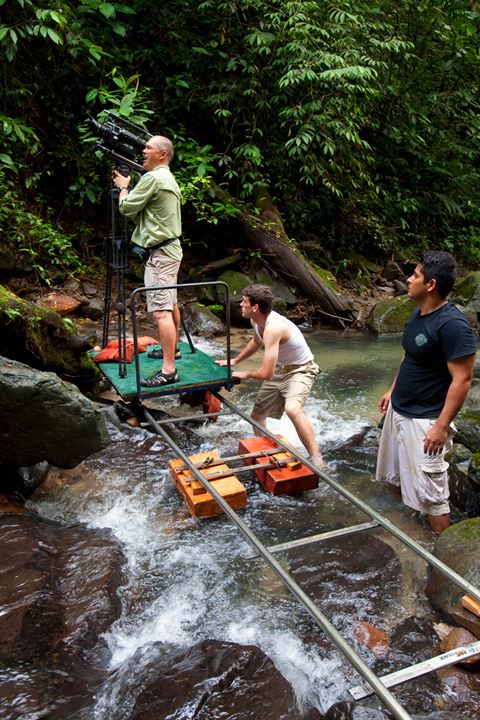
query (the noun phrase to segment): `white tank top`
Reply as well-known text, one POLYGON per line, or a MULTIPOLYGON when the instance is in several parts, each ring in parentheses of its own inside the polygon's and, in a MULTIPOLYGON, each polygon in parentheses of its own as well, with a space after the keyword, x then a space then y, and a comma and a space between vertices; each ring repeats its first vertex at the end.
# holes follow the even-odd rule
MULTIPOLYGON (((274 318, 286 324, 290 330, 290 334, 289 339, 279 345, 278 362, 279 365, 302 365, 314 359, 313 354, 307 344, 301 332, 297 326, 287 318, 281 315, 275 311, 271 311, 267 317, 265 328, 267 327, 270 321, 274 318)), ((252 322, 255 336, 257 341, 264 346, 263 338, 257 324, 252 322)))

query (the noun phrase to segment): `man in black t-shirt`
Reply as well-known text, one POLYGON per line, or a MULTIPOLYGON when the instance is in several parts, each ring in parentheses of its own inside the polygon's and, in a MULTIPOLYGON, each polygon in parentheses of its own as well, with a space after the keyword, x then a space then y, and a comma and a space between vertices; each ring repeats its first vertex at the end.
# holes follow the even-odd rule
POLYGON ((476 348, 475 336, 465 317, 447 298, 456 279, 456 262, 451 254, 441 251, 431 251, 424 254, 408 281, 408 295, 418 304, 405 328, 403 336, 404 357, 397 375, 388 391, 380 400, 379 407, 385 416, 377 463, 377 480, 384 480, 401 489, 403 503, 426 514, 428 523, 434 532, 440 532, 450 525, 449 495, 446 454, 451 447, 455 429, 452 423, 463 404, 471 385, 476 348))

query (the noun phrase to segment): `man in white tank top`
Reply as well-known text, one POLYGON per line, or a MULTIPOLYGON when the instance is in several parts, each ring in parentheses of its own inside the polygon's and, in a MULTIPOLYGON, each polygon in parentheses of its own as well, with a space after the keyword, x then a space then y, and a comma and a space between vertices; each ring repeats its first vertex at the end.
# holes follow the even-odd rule
MULTIPOLYGON (((253 420, 266 428, 267 417, 280 418, 284 411, 292 422, 313 463, 319 467, 325 466, 312 426, 303 409, 313 384, 320 371, 311 351, 298 327, 285 317, 273 311, 274 297, 270 287, 265 285, 255 284, 248 287, 243 291, 240 305, 243 317, 250 319, 254 332, 253 336, 242 351, 230 363, 234 367, 264 347, 263 363, 255 370, 235 371, 232 376, 241 379, 252 379, 262 381, 251 415, 253 420)), ((226 365, 226 360, 217 360, 218 365, 226 365)), ((260 435, 260 431, 255 428, 255 434, 260 435)))

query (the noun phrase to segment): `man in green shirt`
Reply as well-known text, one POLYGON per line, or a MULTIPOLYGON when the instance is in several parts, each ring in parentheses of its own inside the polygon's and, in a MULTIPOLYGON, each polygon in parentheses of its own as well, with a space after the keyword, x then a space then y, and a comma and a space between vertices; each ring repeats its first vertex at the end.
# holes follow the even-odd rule
MULTIPOLYGON (((169 168, 174 152, 172 142, 164 136, 154 136, 146 143, 143 166, 146 171, 131 192, 129 188, 131 178, 122 176, 118 171, 113 170, 113 182, 119 190, 119 212, 135 221, 135 228, 132 234, 132 242, 150 252, 145 268, 145 288, 176 284, 182 255, 181 239, 181 194, 177 183, 169 168)), ((141 385, 148 387, 157 387, 179 381, 179 377, 175 367, 175 355, 180 317, 177 302, 177 293, 175 289, 147 291, 147 309, 153 316, 160 337, 161 351, 155 351, 163 361, 161 370, 149 378, 142 380, 141 385)))

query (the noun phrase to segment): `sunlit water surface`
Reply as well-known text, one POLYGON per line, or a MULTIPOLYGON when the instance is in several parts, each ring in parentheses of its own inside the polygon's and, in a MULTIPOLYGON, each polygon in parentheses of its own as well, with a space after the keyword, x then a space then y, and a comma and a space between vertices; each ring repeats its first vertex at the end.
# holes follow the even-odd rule
MULTIPOLYGON (((294 688, 300 705, 324 710, 338 699, 343 699, 353 679, 338 671, 342 661, 334 653, 324 653, 317 643, 305 640, 316 632, 306 614, 266 565, 253 557, 251 549, 233 524, 223 518, 199 522, 190 516, 171 481, 166 468, 171 455, 165 453, 164 444, 148 431, 137 429, 125 436, 123 430, 114 431, 115 443, 103 453, 83 464, 79 477, 56 494, 30 503, 42 514, 67 522, 82 522, 93 528, 110 528, 121 543, 128 563, 125 586, 121 590, 123 612, 105 636, 111 653, 111 668, 120 668, 138 649, 158 640, 185 648, 200 640, 210 638, 256 645, 263 649, 294 688)), ((358 335, 341 336, 335 333, 311 333, 307 339, 322 370, 306 408, 322 446, 328 449, 370 425, 376 425, 380 417, 377 402, 390 383, 402 354, 398 337, 379 340, 358 335)), ((318 490, 296 497, 272 497, 252 482, 247 483, 249 502, 241 517, 267 545, 366 520, 364 516, 322 483, 318 490)), ((202 422, 193 441, 176 438, 188 454, 217 447, 223 455, 236 454, 239 438, 252 434, 247 422, 228 416, 214 424, 202 422)), ((384 505, 384 493, 369 477, 350 471, 344 475, 338 459, 331 470, 355 492, 364 493, 364 499, 406 526, 412 521, 399 505, 384 505)), ((243 383, 227 396, 247 413, 252 407, 256 383, 243 383)), ((392 622, 423 603, 406 579, 405 606, 392 608, 392 622)), ((95 718, 108 718, 108 709, 115 700, 115 688, 99 694, 95 710, 95 718)), ((285 418, 268 426, 299 446, 291 424, 285 418)), ((224 348, 219 343, 200 341, 199 348, 221 357, 224 348)), ((351 637, 353 620, 339 614, 340 629, 351 637)), ((358 618, 368 614, 368 599, 358 599, 358 618)), ((234 339, 234 348, 240 348, 244 340, 242 332, 234 339)), ((414 576, 417 571, 411 558, 401 561, 412 565, 414 576)), ((178 412, 176 399, 166 404, 178 412)), ((343 591, 338 587, 339 604, 343 591)))

